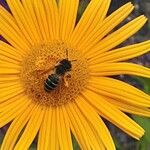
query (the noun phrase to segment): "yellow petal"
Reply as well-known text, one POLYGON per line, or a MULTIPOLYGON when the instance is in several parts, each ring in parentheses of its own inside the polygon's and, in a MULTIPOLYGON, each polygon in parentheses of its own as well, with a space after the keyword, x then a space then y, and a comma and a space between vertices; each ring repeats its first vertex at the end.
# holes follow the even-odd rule
POLYGON ((60 0, 59 3, 59 7, 60 23, 60 38, 63 40, 68 40, 73 31, 73 30, 75 26, 76 21, 77 13, 78 8, 79 0, 60 0))
MULTIPOLYGON (((0 16, 1 22, 0 27, 3 31, 1 32, 4 34, 2 34, 5 38, 5 34, 6 35, 8 31, 6 32, 5 30, 7 27, 7 31, 8 29, 10 30, 10 34, 14 36, 12 37, 17 37, 15 38, 20 40, 18 42, 17 40, 15 41, 17 45, 21 47, 22 49, 26 49, 28 48, 30 44, 29 43, 24 37, 22 33, 22 32, 17 25, 15 20, 11 14, 4 8, 1 5, 0 8, 0 16), (4 27, 1 27, 2 26, 4 27)), ((10 40, 8 39, 7 39, 8 41, 10 40)))
POLYGON ((2 54, 2 56, 0 51, 0 53, 0 69, 1 67, 4 68, 2 67, 10 68, 14 68, 19 69, 21 66, 21 61, 19 61, 13 58, 9 58, 9 57, 2 54))
POLYGON ((97 55, 98 55, 107 51, 108 51, 113 48, 120 44, 134 34, 146 23, 147 19, 144 15, 140 16, 128 23, 116 31, 110 34, 99 42, 93 47, 92 47, 89 45, 86 50, 87 50, 86 56, 88 56, 90 58, 97 57, 97 55), (92 48, 92 49, 90 52, 89 50, 92 48))
MULTIPOLYGON (((10 54, 4 51, 3 50, 2 54, 0 49, 0 62, 1 60, 4 65, 7 61, 7 63, 11 63, 19 65, 21 64, 21 61, 17 60, 19 59, 14 58, 11 56, 10 55, 10 54)), ((1 65, 1 61, 0 63, 1 65)))
MULTIPOLYGON (((1 86, 0 91, 0 103, 8 100, 12 98, 18 96, 16 95, 21 95, 24 91, 24 90, 20 84, 16 84, 15 86, 15 84, 11 86, 7 86, 9 87, 6 86, 10 83, 8 82, 6 83, 3 83, 4 84, 5 84, 5 87, 3 87, 1 86)), ((2 83, 1 83, 0 85, 2 85, 2 83)))
POLYGON ((45 6, 45 10, 47 15, 47 21, 48 23, 50 36, 52 40, 58 40, 59 38, 59 18, 58 7, 56 1, 57 0, 43 0, 44 6, 45 6))
POLYGON ((90 47, 95 45, 97 43, 113 29, 121 22, 130 14, 134 7, 130 2, 124 5, 107 17, 105 18, 103 22, 98 24, 94 29, 83 38, 79 45, 80 49, 85 50, 83 51, 88 51, 87 46, 88 48, 90 44, 90 47))
POLYGON ((71 37, 71 38, 70 42, 74 44, 74 45, 78 45, 78 44, 83 37, 84 39, 85 33, 86 35, 90 34, 91 31, 104 20, 105 17, 108 9, 109 8, 110 0, 102 1, 104 0, 94 0, 90 2, 82 16, 77 25, 75 28, 75 29, 71 37))
POLYGON ((19 27, 24 35, 25 38, 29 41, 32 46, 34 41, 35 43, 36 41, 36 39, 32 29, 34 27, 30 27, 33 25, 30 22, 30 17, 29 19, 24 8, 20 0, 6 0, 6 1, 8 4, 15 19, 19 27))
POLYGON ((150 117, 150 109, 148 108, 143 107, 139 107, 126 103, 112 98, 106 97, 104 97, 105 99, 106 100, 115 106, 120 110, 127 113, 138 115, 148 117, 150 117))
MULTIPOLYGON (((0 83, 0 90, 11 90, 11 87, 13 89, 21 87, 19 88, 23 88, 22 87, 20 83, 21 82, 15 81, 11 81, 13 82, 5 83, 0 83)), ((0 94, 3 95, 3 93, 0 94)))
POLYGON ((20 36, 18 36, 16 32, 12 27, 13 26, 9 25, 0 15, 0 21, 1 19, 0 24, 0 35, 1 35, 13 46, 18 49, 28 49, 28 47, 29 46, 25 45, 25 42, 22 41, 20 36), (6 29, 7 27, 7 31, 6 29))
POLYGON ((61 107, 60 108, 56 108, 56 112, 57 118, 56 116, 57 120, 57 125, 56 129, 57 127, 57 132, 59 143, 60 149, 65 150, 73 150, 72 142, 71 137, 70 129, 68 123, 65 118, 61 107))
POLYGON ((21 102, 19 104, 17 100, 15 104, 15 102, 11 105, 10 106, 10 107, 6 109, 2 112, 0 114, 0 128, 2 127, 11 121, 17 116, 21 113, 24 113, 22 112, 26 110, 25 109, 29 106, 29 104, 32 102, 28 100, 24 97, 19 97, 21 102))
POLYGON ((50 134, 51 130, 52 116, 52 110, 53 109, 49 108, 45 110, 45 113, 42 124, 41 125, 38 137, 38 144, 37 149, 40 150, 49 150, 50 144, 50 134))
MULTIPOLYGON (((7 95, 8 96, 7 94, 6 97, 1 95, 0 104, 0 112, 4 111, 8 109, 10 109, 8 108, 13 106, 11 105, 15 105, 15 103, 19 102, 17 103, 21 102, 20 99, 21 95, 22 97, 23 95, 24 94, 20 93, 19 94, 14 96, 13 93, 11 97, 10 95, 10 98, 6 99, 7 95), (15 97, 12 97, 13 96, 15 97)), ((14 91, 18 92, 16 88, 18 88, 18 83, 16 82, 9 82, 5 83, 0 83, 0 92, 3 92, 4 89, 4 91, 6 90, 10 92, 9 94, 11 95, 11 89, 15 89, 14 91)))
POLYGON ((19 76, 15 75, 10 75, 12 74, 8 75, 6 75, 2 74, 4 75, 0 75, 0 84, 4 83, 13 82, 20 80, 19 76))
MULTIPOLYGON (((109 131, 102 120, 97 113, 96 110, 95 110, 88 104, 84 98, 80 97, 80 98, 76 100, 76 103, 82 113, 86 119, 88 124, 92 127, 94 132, 95 131, 98 135, 100 139, 99 139, 102 143, 106 149, 113 150, 115 149, 114 143, 111 136, 109 131)), ((80 115, 80 118, 82 118, 82 115, 80 115)), ((92 140, 91 138, 90 140, 92 140)), ((96 149, 95 147, 94 149, 96 149)))
POLYGON ((0 69, 0 75, 18 75, 20 72, 21 71, 17 68, 13 68, 4 66, 1 66, 0 69))
POLYGON ((90 83, 88 87, 89 88, 105 96, 111 97, 127 103, 130 104, 137 106, 144 107, 150 107, 150 96, 146 94, 140 90, 126 83, 115 79, 104 77, 94 78, 94 77, 88 82, 90 83))
POLYGON ((85 149, 90 150, 91 148, 90 149, 90 144, 87 133, 84 126, 81 121, 80 117, 78 115, 81 115, 79 114, 77 115, 77 114, 74 109, 74 108, 71 103, 69 104, 67 104, 65 108, 68 115, 69 121, 70 123, 70 127, 73 134, 77 140, 81 147, 81 149, 85 149))
POLYGON ((44 107, 39 107, 38 109, 33 112, 31 117, 24 130, 21 136, 14 149, 14 150, 18 150, 29 149, 29 148, 33 141, 35 137, 38 132, 42 122, 45 111, 44 107))
POLYGON ((56 109, 54 108, 52 108, 52 115, 51 122, 51 126, 50 130, 51 130, 49 135, 47 136, 50 136, 50 145, 49 149, 54 150, 58 150, 57 146, 58 147, 59 147, 58 144, 58 137, 56 125, 57 123, 57 118, 56 109))
POLYGON ((5 68, 11 69, 15 69, 19 71, 21 69, 21 65, 20 67, 21 63, 15 61, 4 56, 0 56, 1 57, 0 60, 0 69, 4 69, 2 68, 6 69, 5 68))
POLYGON ((123 74, 132 75, 140 76, 148 78, 150 78, 150 69, 142 66, 140 65, 129 63, 103 63, 105 64, 93 65, 90 67, 91 72, 89 73, 94 76, 108 76, 119 75, 123 74))
POLYGON ((3 83, 14 82, 19 80, 19 77, 11 76, 12 75, 8 76, 0 76, 0 84, 3 83))
POLYGON ((84 98, 80 97, 76 100, 76 103, 80 110, 82 112, 86 119, 88 121, 98 134, 100 138, 103 143, 103 145, 107 148, 105 149, 111 150, 115 150, 115 146, 109 131, 102 120, 97 113, 96 110, 95 110, 88 104, 84 98))
POLYGON ((26 109, 26 110, 21 113, 20 114, 19 116, 14 119, 14 120, 11 124, 8 130, 7 131, 2 144, 1 146, 1 150, 12 149, 13 149, 16 142, 18 138, 20 133, 23 129, 26 124, 30 118, 32 114, 35 110, 35 105, 30 104, 26 109))
POLYGON ((96 57, 90 59, 89 61, 90 65, 102 63, 116 62, 120 61, 124 61, 141 55, 150 51, 150 40, 136 44, 131 45, 109 51, 105 53, 103 53, 99 55, 96 57))
POLYGON ((21 49, 19 49, 15 48, 8 44, 2 41, 0 41, 0 54, 8 56, 21 61, 25 54, 26 54, 25 50, 21 49))
POLYGON ((87 101, 97 110, 100 115, 108 120, 112 123, 114 124, 125 132, 131 136, 136 139, 138 139, 143 136, 144 132, 144 130, 136 123, 126 115, 123 113, 113 105, 105 100, 104 98, 94 92, 90 91, 91 90, 86 90, 83 94, 87 101))
POLYGON ((33 1, 29 0, 23 0, 21 1, 23 6, 25 10, 25 12, 30 23, 30 27, 33 33, 37 43, 41 41, 42 39, 41 31, 40 30, 37 19, 34 9, 33 1))
POLYGON ((34 0, 33 3, 35 9, 35 13, 37 18, 38 23, 42 37, 42 38, 45 42, 49 42, 50 40, 49 33, 49 29, 47 20, 46 13, 44 6, 43 1, 39 0, 34 0))

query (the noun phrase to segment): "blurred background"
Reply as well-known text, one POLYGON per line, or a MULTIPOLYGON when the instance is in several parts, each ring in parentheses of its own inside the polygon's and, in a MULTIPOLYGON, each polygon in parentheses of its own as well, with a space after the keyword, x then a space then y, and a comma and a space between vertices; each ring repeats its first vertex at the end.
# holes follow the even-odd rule
MULTIPOLYGON (((128 2, 132 2, 135 6, 135 9, 131 15, 122 23, 117 28, 123 25, 137 16, 142 15, 144 14, 149 20, 141 30, 133 36, 119 46, 123 46, 140 42, 147 40, 150 40, 150 0, 112 0, 111 6, 109 10, 108 15, 112 12, 117 9, 124 4, 128 2)), ((150 119, 146 118, 142 118, 137 116, 130 115, 133 119, 141 125, 146 131, 146 133, 144 137, 142 137, 141 141, 137 141, 131 138, 130 137, 108 122, 104 120, 110 130, 116 145, 117 149, 118 150, 150 150, 150 119)), ((136 87, 141 89, 148 93, 150 93, 150 80, 148 79, 121 75, 121 76, 114 77, 129 83, 136 87)), ((150 67, 150 53, 144 55, 134 59, 130 60, 129 61, 143 65, 147 67, 150 67)), ((80 5, 78 15, 78 19, 79 19, 84 11, 90 0, 80 0, 80 5)), ((4 135, 9 125, 5 127, 0 129, 0 141, 2 141, 4 135)), ((75 150, 79 150, 80 149, 73 136, 73 142, 74 148, 75 150)), ((5 0, 0 0, 0 5, 4 6, 5 8, 9 10, 8 6, 6 4, 5 0)), ((34 142, 31 148, 31 149, 35 149, 35 144, 34 142)), ((0 38, 1 40, 5 40, 1 37, 0 38)))

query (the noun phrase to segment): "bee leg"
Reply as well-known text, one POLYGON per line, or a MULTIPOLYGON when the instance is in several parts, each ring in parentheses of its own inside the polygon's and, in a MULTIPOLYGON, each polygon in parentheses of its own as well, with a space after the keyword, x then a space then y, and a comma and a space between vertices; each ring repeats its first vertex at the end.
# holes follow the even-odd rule
POLYGON ((70 73, 66 73, 63 78, 64 82, 64 84, 66 87, 70 87, 69 86, 67 79, 70 78, 71 78, 71 74, 70 73))

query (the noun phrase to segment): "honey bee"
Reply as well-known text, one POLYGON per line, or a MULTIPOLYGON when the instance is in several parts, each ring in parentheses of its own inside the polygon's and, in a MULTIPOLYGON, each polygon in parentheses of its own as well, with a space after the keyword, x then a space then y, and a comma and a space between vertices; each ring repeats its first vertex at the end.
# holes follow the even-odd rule
POLYGON ((66 59, 63 59, 56 64, 54 68, 53 73, 49 75, 47 79, 46 79, 44 83, 44 87, 45 91, 49 92, 55 89, 56 89, 59 84, 61 80, 62 79, 63 79, 66 87, 68 87, 68 83, 66 79, 66 78, 71 77, 71 76, 69 72, 71 71, 72 67, 72 63, 70 62, 75 61, 77 60, 68 60, 68 52, 66 49, 66 53, 67 57, 66 59))

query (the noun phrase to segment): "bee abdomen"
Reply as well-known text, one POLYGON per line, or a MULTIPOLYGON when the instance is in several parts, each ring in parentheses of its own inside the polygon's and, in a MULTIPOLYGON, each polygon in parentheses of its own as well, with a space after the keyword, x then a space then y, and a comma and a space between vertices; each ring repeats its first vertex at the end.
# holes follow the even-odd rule
POLYGON ((44 84, 44 87, 46 91, 50 91, 55 89, 57 86, 59 82, 59 77, 57 76, 58 75, 53 74, 49 75, 44 84))

